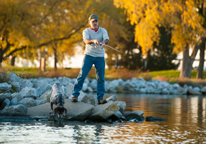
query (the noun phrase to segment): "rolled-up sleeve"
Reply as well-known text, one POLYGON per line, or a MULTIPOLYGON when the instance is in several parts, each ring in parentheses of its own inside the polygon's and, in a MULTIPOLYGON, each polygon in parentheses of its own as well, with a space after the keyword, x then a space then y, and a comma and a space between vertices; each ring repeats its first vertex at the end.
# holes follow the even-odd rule
POLYGON ((84 29, 83 34, 83 41, 85 42, 86 39, 89 39, 89 35, 86 29, 85 31, 84 29))
POLYGON ((103 41, 107 39, 109 40, 109 37, 106 29, 103 29, 103 41))

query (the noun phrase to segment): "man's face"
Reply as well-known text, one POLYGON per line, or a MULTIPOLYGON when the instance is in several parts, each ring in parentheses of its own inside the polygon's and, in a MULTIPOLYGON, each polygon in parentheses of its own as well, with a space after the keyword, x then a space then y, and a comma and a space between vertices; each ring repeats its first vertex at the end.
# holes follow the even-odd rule
POLYGON ((98 21, 96 20, 90 20, 89 23, 92 29, 98 29, 98 21))

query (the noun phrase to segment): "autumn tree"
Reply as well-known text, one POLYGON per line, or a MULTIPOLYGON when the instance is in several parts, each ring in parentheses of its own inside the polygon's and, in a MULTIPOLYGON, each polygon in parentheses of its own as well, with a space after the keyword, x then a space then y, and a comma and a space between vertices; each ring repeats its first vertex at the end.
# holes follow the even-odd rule
MULTIPOLYGON (((87 19, 95 7, 96 1, 72 0, 29 0, 31 1, 23 0, 6 0, 0 0, 0 39, 1 37, 0 46, 0 64, 10 56, 16 54, 20 52, 19 54, 24 54, 22 50, 32 59, 37 58, 38 54, 37 48, 45 48, 45 46, 50 46, 54 43, 57 43, 61 41, 61 45, 64 45, 63 42, 72 44, 80 38, 79 34, 82 29, 87 23, 87 19), (68 40, 70 42, 65 42, 68 40)), ((60 50, 72 54, 71 45, 67 45, 67 50, 60 50)))
POLYGON ((114 5, 124 8, 127 15, 128 20, 130 20, 131 24, 135 24, 135 41, 139 43, 142 48, 142 51, 145 56, 147 56, 147 52, 153 48, 154 42, 159 42, 160 37, 160 33, 158 27, 163 26, 167 28, 171 28, 172 36, 171 41, 174 45, 173 52, 177 53, 183 51, 183 56, 182 67, 180 77, 190 77, 193 63, 198 50, 201 45, 204 41, 205 37, 204 18, 197 10, 197 6, 201 4, 205 5, 204 1, 185 0, 181 1, 175 0, 158 0, 160 1, 152 0, 114 0, 114 5), (192 53, 193 54, 189 55, 189 49, 192 49, 192 53))

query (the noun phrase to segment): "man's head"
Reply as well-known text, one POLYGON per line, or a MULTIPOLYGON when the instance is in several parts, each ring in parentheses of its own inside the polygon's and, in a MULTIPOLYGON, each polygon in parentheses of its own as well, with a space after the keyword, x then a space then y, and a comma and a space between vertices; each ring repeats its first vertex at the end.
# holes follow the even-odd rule
POLYGON ((98 22, 99 20, 97 15, 93 14, 91 15, 90 15, 89 19, 89 23, 92 29, 98 29, 98 22))

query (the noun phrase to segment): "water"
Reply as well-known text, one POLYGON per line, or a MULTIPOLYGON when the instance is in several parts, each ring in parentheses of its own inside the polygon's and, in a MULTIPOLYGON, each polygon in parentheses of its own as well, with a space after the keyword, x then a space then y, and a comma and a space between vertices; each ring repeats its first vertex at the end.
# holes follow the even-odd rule
POLYGON ((59 143, 182 143, 206 143, 206 97, 198 96, 191 96, 193 97, 184 96, 152 95, 118 94, 118 100, 127 102, 126 111, 131 111, 140 110, 145 112, 144 116, 162 117, 166 120, 163 122, 149 122, 145 121, 137 123, 133 122, 113 123, 93 123, 87 124, 83 122, 19 122, 0 122, 0 143, 31 144, 42 143, 46 144, 59 143))

